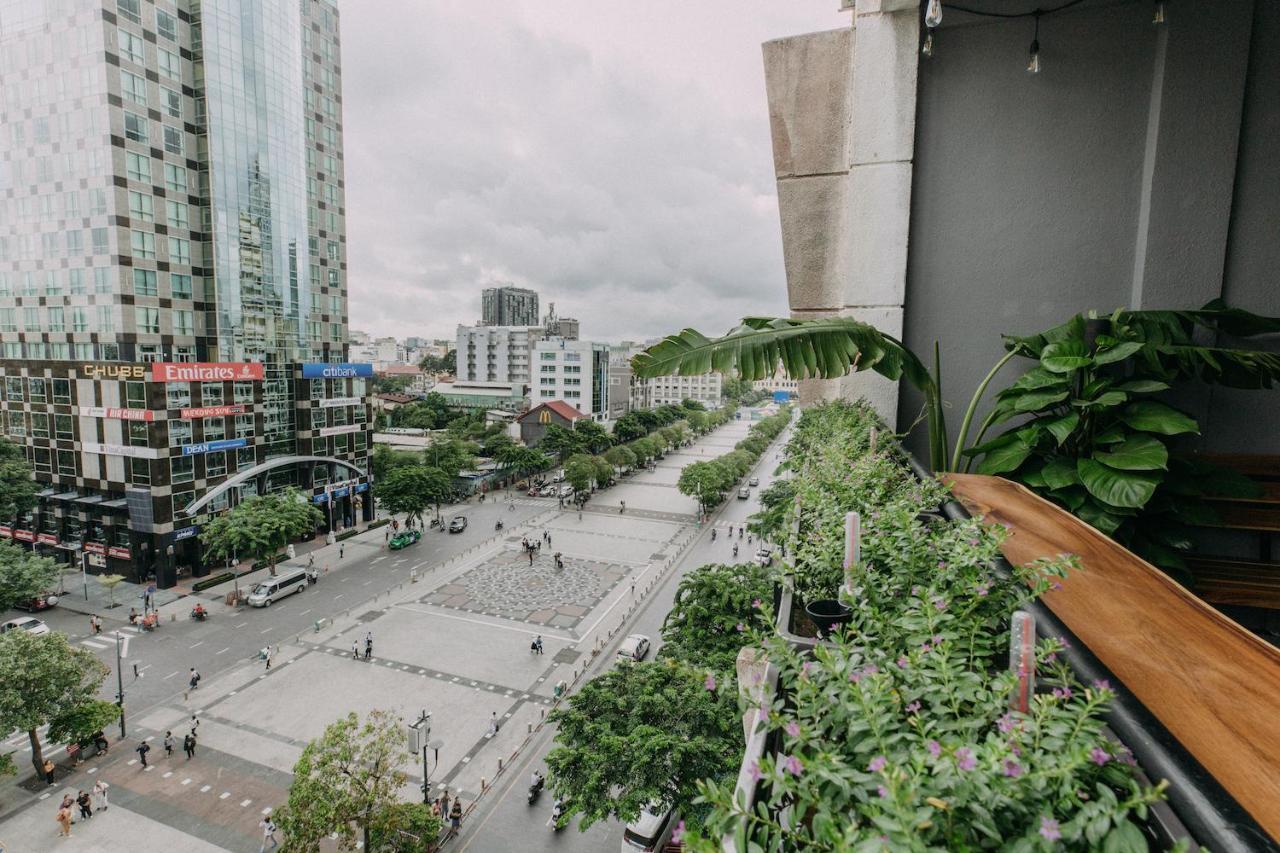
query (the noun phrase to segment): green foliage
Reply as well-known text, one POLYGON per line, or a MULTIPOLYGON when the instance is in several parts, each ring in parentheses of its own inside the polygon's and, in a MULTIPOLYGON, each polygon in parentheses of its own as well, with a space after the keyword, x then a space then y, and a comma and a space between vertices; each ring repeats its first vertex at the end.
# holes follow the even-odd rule
POLYGON ((44 760, 41 742, 36 732, 39 727, 57 720, 69 720, 77 716, 82 708, 95 702, 100 685, 108 673, 108 668, 86 649, 71 646, 66 635, 59 632, 37 635, 19 630, 0 634, 0 730, 26 732, 32 747, 32 764, 39 773, 44 760))
POLYGON ((480 452, 482 456, 496 459, 504 453, 517 446, 514 440, 504 433, 499 432, 484 436, 481 442, 480 452))
POLYGON ((706 565, 689 572, 682 577, 671 609, 664 620, 662 628, 663 645, 659 655, 680 660, 694 667, 724 673, 732 673, 740 648, 750 644, 749 634, 770 629, 771 610, 766 603, 772 600, 774 580, 769 570, 753 562, 734 565, 706 565))
POLYGON ((583 452, 587 446, 584 437, 575 430, 567 429, 557 424, 552 424, 547 427, 539 444, 539 448, 546 452, 554 454, 563 460, 574 454, 583 452))
POLYGON ((283 493, 255 496, 246 499, 226 513, 216 517, 200 532, 200 540, 204 546, 206 560, 222 561, 230 557, 267 559, 271 575, 275 575, 275 563, 279 551, 292 541, 314 530, 324 519, 323 514, 308 500, 296 490, 290 489, 283 493))
POLYGON ((787 514, 793 505, 797 489, 796 482, 792 479, 777 479, 759 493, 761 511, 750 517, 748 525, 749 529, 763 539, 770 541, 782 541, 787 528, 787 514))
POLYGON ((52 589, 60 574, 60 567, 53 559, 41 556, 4 540, 0 545, 0 610, 8 610, 18 603, 28 601, 52 589))
POLYGON ((376 482, 380 481, 394 468, 410 465, 419 464, 421 460, 418 454, 394 450, 386 445, 380 444, 374 446, 372 457, 372 471, 376 482))
POLYGON ((393 513, 402 513, 421 522, 422 514, 428 507, 435 506, 438 512, 440 504, 448 501, 453 495, 452 478, 440 469, 422 465, 415 465, 395 469, 376 485, 376 494, 383 507, 393 513))
MULTIPOLYGON (((1169 452, 1175 436, 1199 433, 1197 420, 1154 397, 1174 387, 1198 380, 1248 388, 1270 388, 1280 375, 1280 356, 1257 351, 1198 346, 1196 330, 1238 335, 1280 331, 1280 320, 1224 308, 1219 302, 1198 312, 1118 311, 1105 320, 1077 315, 1066 323, 1035 336, 1004 339, 1010 355, 1034 360, 1034 366, 996 395, 997 403, 980 428, 976 443, 962 454, 977 459, 979 473, 1004 475, 1020 481, 1168 571, 1183 570, 1182 554, 1193 546, 1192 526, 1215 516, 1204 498, 1216 495, 1247 496, 1258 490, 1246 481, 1205 464, 1180 461, 1169 452), (987 429, 1015 418, 1018 422, 990 441, 981 441, 987 429)), ((967 441, 968 414, 956 447, 967 441)))
POLYGON ((615 468, 621 470, 635 467, 639 461, 637 455, 632 448, 621 446, 618 446, 608 449, 604 454, 604 459, 615 468))
POLYGON ((456 373, 456 350, 448 350, 445 356, 441 357, 433 355, 426 355, 418 365, 424 372, 431 373, 456 373))
POLYGON ((397 793, 407 780, 399 766, 410 757, 405 750, 403 725, 399 718, 388 712, 374 710, 362 724, 353 712, 326 727, 321 737, 308 743, 295 766, 287 804, 276 812, 275 819, 284 834, 287 849, 301 853, 317 853, 325 839, 336 832, 339 849, 354 850, 359 841, 367 851, 373 829, 384 829, 396 819, 397 793))
POLYGON ((595 456, 590 459, 594 469, 594 477, 597 485, 602 487, 608 484, 613 479, 616 472, 613 465, 608 462, 603 456, 595 456))
POLYGON ((698 412, 706 412, 706 406, 699 401, 691 399, 683 399, 680 405, 687 413, 698 412))
POLYGON ((677 808, 690 823, 706 809, 694 803, 697 779, 729 777, 733 772, 742 743, 733 689, 708 690, 704 673, 670 660, 619 665, 587 683, 548 718, 557 727, 556 746, 547 756, 549 787, 568 802, 568 816, 580 814, 580 830, 605 819, 633 820, 647 804, 658 802, 677 808))
POLYGON ((383 853, 420 853, 425 850, 430 850, 440 834, 443 822, 441 817, 433 814, 430 807, 423 803, 397 803, 388 807, 376 816, 370 830, 371 849, 383 853))
POLYGON ((32 470, 26 456, 24 448, 0 436, 0 519, 7 521, 27 512, 36 506, 38 486, 32 477, 32 470))
POLYGON ((569 460, 565 466, 565 479, 573 488, 575 493, 582 494, 590 491, 598 470, 589 456, 569 460))
POLYGON ((723 498, 723 494, 736 480, 734 474, 718 459, 691 463, 683 468, 676 487, 682 494, 697 499, 702 513, 718 504, 723 498))
POLYGON ((97 699, 90 699, 69 709, 50 720, 46 737, 50 743, 82 743, 88 741, 94 733, 104 729, 119 718, 121 711, 119 706, 113 702, 97 699))
POLYGON ((638 414, 634 412, 629 412, 616 420, 613 426, 613 441, 620 444, 636 440, 645 436, 649 431, 641 421, 638 414))
POLYGON ((574 431, 581 440, 581 449, 591 453, 600 453, 611 446, 612 440, 611 433, 598 423, 589 419, 581 419, 575 423, 574 431))
POLYGON ((500 451, 496 458, 499 463, 512 469, 520 476, 526 477, 549 468, 553 464, 553 460, 545 453, 536 449, 513 445, 500 451))
POLYGON ((474 443, 456 438, 441 439, 437 438, 423 451, 423 458, 431 467, 438 468, 451 478, 456 478, 462 470, 468 470, 474 467, 478 447, 474 443))
POLYGON ((692 411, 686 416, 690 429, 696 434, 700 435, 704 434, 709 428, 710 418, 704 410, 692 411))

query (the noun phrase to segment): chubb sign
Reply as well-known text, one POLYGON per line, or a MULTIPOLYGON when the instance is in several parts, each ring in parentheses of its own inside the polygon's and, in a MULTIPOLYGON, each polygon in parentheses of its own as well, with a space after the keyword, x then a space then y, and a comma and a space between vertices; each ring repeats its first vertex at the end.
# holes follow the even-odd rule
POLYGON ((259 363, 174 363, 160 362, 152 365, 152 382, 260 381, 264 378, 264 366, 259 363))

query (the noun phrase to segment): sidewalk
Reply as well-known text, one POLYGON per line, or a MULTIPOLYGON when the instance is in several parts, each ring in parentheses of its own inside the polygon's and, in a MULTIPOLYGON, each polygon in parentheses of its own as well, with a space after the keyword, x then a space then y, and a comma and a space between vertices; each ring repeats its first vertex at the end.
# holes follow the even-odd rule
MULTIPOLYGON (((131 608, 143 612, 143 602, 148 585, 122 581, 109 591, 94 575, 87 578, 88 599, 85 598, 85 585, 78 573, 66 572, 63 579, 65 594, 59 594, 57 607, 74 613, 95 614, 104 619, 126 622, 131 608)), ((157 589, 153 596, 153 603, 157 607, 179 600, 188 593, 176 588, 157 589)))

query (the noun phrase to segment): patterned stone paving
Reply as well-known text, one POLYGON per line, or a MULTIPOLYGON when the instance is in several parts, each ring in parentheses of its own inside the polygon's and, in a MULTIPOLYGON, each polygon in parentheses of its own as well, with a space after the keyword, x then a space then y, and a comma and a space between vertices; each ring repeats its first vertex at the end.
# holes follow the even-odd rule
POLYGON ((527 556, 518 548, 497 554, 422 599, 423 603, 470 612, 479 613, 541 625, 572 629, 630 572, 622 565, 563 555, 564 569, 555 569, 552 554, 545 549, 530 566, 527 556))

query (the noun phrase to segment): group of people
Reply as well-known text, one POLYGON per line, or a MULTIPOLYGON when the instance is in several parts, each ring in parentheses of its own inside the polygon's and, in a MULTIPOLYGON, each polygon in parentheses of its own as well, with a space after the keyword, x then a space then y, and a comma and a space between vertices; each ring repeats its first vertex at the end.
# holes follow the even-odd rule
POLYGON ((59 837, 72 837, 71 827, 76 821, 73 810, 78 808, 80 822, 90 819, 96 812, 105 811, 108 807, 108 783, 100 778, 88 793, 82 788, 74 798, 70 793, 65 795, 56 814, 55 820, 59 825, 59 837))
MULTIPOLYGON (((364 660, 370 660, 372 655, 373 645, 372 632, 367 632, 364 645, 364 660)), ((360 660, 360 649, 358 640, 353 640, 352 647, 353 659, 360 660)))
POLYGON ((455 834, 459 831, 464 809, 461 804, 461 798, 456 798, 451 801, 447 790, 432 802, 431 809, 433 814, 449 821, 450 827, 455 834))

